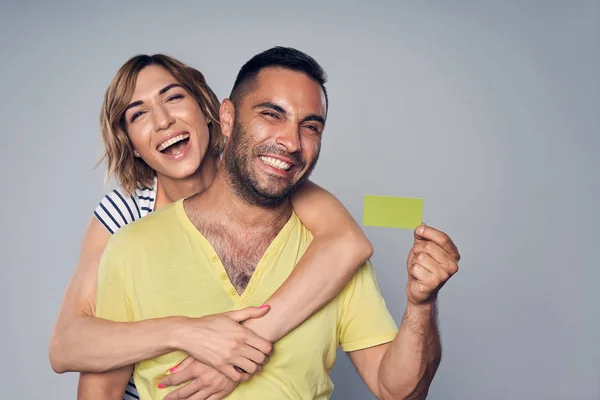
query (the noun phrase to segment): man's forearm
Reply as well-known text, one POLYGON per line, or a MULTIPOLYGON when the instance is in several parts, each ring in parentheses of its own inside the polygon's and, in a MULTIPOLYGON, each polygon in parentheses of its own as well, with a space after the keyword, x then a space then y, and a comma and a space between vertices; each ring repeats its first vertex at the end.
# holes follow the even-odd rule
POLYGON ((118 323, 88 316, 82 316, 73 319, 62 329, 51 349, 52 364, 55 371, 60 373, 72 371, 83 372, 103 372, 129 365, 176 350, 173 338, 174 327, 180 322, 178 317, 163 318, 136 322, 118 323))
POLYGON ((386 352, 379 367, 378 376, 381 399, 425 399, 434 376, 441 360, 441 346, 437 322, 437 314, 435 302, 429 306, 408 306, 398 333, 396 337, 386 352))

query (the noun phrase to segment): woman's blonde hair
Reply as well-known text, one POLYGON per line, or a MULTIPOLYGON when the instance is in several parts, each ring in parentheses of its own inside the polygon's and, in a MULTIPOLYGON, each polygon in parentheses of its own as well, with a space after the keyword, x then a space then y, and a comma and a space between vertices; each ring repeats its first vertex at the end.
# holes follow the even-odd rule
POLYGON ((119 70, 106 91, 100 117, 102 138, 105 146, 105 152, 99 163, 107 160, 107 180, 113 175, 126 193, 132 194, 137 186, 151 186, 156 172, 140 158, 134 156, 134 149, 125 127, 125 112, 134 92, 139 72, 150 65, 155 65, 165 68, 190 94, 198 103, 208 123, 210 135, 209 151, 216 157, 220 154, 224 145, 224 137, 221 132, 219 120, 219 111, 220 103, 214 92, 210 88, 201 72, 171 57, 161 54, 153 55, 137 55, 128 60, 119 70))

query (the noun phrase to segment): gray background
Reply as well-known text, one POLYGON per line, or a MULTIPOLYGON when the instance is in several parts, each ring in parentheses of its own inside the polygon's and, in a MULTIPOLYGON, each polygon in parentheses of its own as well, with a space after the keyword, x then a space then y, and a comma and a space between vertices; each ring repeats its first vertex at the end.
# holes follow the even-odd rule
MULTIPOLYGON (((76 374, 56 375, 50 369, 46 349, 64 288, 77 262, 81 238, 92 211, 103 194, 103 168, 92 169, 101 149, 98 116, 104 91, 121 63, 136 53, 166 52, 202 70, 220 98, 227 96, 238 68, 255 53, 277 44, 295 46, 314 56, 329 71, 330 111, 320 162, 313 179, 335 193, 360 221, 364 193, 425 198, 425 221, 450 233, 462 251, 461 272, 446 285, 439 301, 445 356, 431 389, 429 399, 600 399, 600 316, 595 288, 600 275, 598 262, 600 113, 600 2, 582 1, 508 1, 334 2, 299 1, 287 6, 280 1, 226 2, 48 2, 2 2, 0 17, 0 122, 2 126, 2 230, 1 353, 0 374, 2 399, 75 399, 76 374)), ((410 231, 368 227, 366 231, 376 247, 374 259, 382 291, 397 322, 404 310, 405 258, 412 243, 410 231)), ((334 371, 335 399, 365 399, 372 398, 342 353, 334 371)))

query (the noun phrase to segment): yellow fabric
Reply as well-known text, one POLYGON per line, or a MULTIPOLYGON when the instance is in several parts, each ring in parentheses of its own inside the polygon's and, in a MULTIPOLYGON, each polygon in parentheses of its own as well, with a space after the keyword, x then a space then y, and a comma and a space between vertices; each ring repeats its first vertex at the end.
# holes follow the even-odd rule
MULTIPOLYGON (((98 317, 116 321, 134 321, 176 315, 195 317, 224 312, 251 306, 260 306, 285 280, 312 240, 312 236, 294 213, 264 254, 243 294, 237 295, 214 248, 189 220, 181 200, 127 226, 113 235, 104 253, 99 268, 96 313, 98 317)), ((346 353, 392 341, 397 331, 397 326, 386 308, 375 279, 372 264, 366 263, 335 299, 291 333, 275 344, 273 355, 261 373, 237 387, 227 399, 328 399, 334 387, 328 374, 334 365, 338 344, 346 353)), ((175 388, 157 389, 157 383, 170 368, 178 364, 187 356, 184 352, 176 351, 139 363, 135 369, 134 379, 142 400, 161 398, 175 388)))

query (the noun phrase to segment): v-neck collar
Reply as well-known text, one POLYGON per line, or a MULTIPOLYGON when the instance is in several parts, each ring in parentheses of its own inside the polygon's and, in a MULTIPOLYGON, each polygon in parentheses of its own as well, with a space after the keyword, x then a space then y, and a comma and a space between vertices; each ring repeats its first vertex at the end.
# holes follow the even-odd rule
POLYGON ((200 246, 210 262, 212 271, 221 284, 223 288, 233 299, 240 306, 245 305, 255 291, 263 275, 270 269, 286 242, 288 237, 298 222, 298 219, 293 210, 289 219, 269 245, 256 266, 245 289, 242 294, 239 294, 233 285, 219 256, 213 246, 209 241, 196 227, 191 221, 185 211, 183 204, 184 199, 179 199, 175 205, 177 214, 180 221, 185 228, 200 246))

